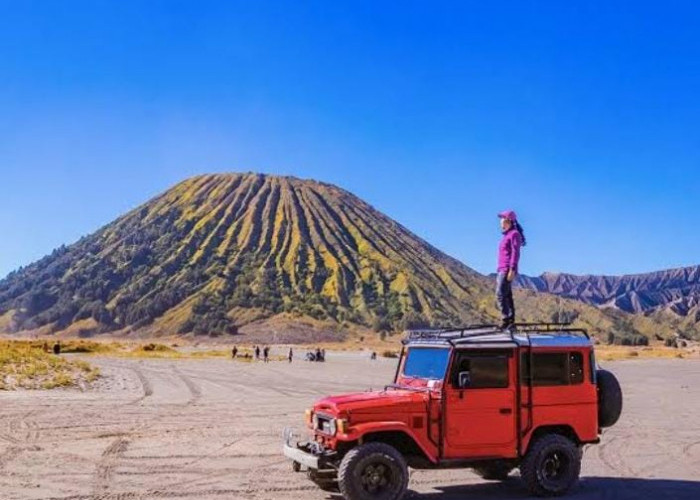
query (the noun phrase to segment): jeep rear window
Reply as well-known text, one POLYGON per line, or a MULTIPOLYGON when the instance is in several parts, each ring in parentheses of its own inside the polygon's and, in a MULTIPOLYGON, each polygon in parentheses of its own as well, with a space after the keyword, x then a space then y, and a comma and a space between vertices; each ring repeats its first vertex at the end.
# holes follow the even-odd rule
MULTIPOLYGON (((580 384, 584 381, 583 366, 583 358, 580 352, 562 353, 533 353, 533 357, 532 386, 551 386, 580 384)), ((527 384, 530 358, 528 354, 524 353, 521 358, 522 376, 523 384, 527 384)))
POLYGON ((404 365, 403 374, 406 377, 412 377, 425 379, 442 380, 445 374, 449 358, 450 350, 445 348, 410 348, 404 365))

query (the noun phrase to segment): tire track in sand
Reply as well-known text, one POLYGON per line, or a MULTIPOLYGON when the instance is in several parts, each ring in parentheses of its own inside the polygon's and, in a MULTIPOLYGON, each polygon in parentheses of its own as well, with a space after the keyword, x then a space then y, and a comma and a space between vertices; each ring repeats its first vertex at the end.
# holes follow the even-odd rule
POLYGON ((688 460, 693 464, 700 461, 700 441, 696 441, 685 445, 682 449, 682 453, 684 458, 688 460))
POLYGON ((148 397, 152 396, 153 392, 153 388, 152 385, 140 368, 135 366, 136 367, 129 367, 129 369, 135 373, 141 384, 143 391, 143 395, 136 399, 128 403, 128 405, 134 405, 138 404, 148 397))
MULTIPOLYGON (((129 437, 133 438, 144 426, 143 421, 131 427, 128 431, 120 431, 113 441, 104 449, 97 463, 94 474, 92 483, 93 495, 88 497, 94 500, 99 500, 129 498, 123 496, 123 493, 109 493, 113 480, 114 470, 122 460, 125 453, 131 443, 129 437)), ((141 369, 137 366, 127 366, 121 365, 121 368, 125 368, 133 372, 140 382, 143 392, 141 396, 131 401, 126 403, 126 405, 137 405, 154 394, 153 386, 151 382, 141 369)))
POLYGON ((201 399, 202 393, 200 388, 190 377, 186 375, 177 367, 173 366, 173 371, 180 379, 185 385, 190 393, 190 397, 184 406, 188 406, 195 405, 201 399))
POLYGON ((93 490, 95 499, 100 499, 112 498, 112 495, 106 493, 110 486, 112 479, 113 471, 122 456, 127 449, 129 444, 129 440, 122 436, 120 436, 110 443, 104 450, 96 467, 93 490))
POLYGON ((35 444, 40 438, 40 428, 36 421, 30 418, 38 413, 38 410, 32 410, 21 415, 21 416, 8 419, 6 423, 6 433, 0 434, 0 438, 11 444, 4 452, 0 453, 0 469, 2 469, 24 452, 28 450, 36 450, 41 449, 35 444))
POLYGON ((22 453, 23 449, 19 447, 15 446, 9 446, 4 452, 0 453, 0 470, 4 469, 5 466, 16 458, 22 453))
POLYGON ((259 493, 271 494, 278 493, 285 493, 308 492, 318 491, 318 487, 312 484, 302 486, 255 488, 233 488, 229 489, 215 488, 187 491, 160 490, 161 489, 138 492, 109 493, 102 495, 74 495, 58 497, 49 497, 42 500, 139 500, 143 498, 196 498, 204 496, 221 496, 229 499, 242 498, 235 495, 249 495, 259 493))

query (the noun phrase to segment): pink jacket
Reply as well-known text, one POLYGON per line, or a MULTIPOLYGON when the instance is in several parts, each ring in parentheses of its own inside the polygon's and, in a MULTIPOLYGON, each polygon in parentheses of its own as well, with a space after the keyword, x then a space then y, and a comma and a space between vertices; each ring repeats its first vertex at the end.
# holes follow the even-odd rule
POLYGON ((512 228, 504 233, 499 245, 498 256, 498 272, 507 272, 512 269, 517 273, 520 254, 520 250, 522 243, 522 238, 519 232, 516 229, 512 228))

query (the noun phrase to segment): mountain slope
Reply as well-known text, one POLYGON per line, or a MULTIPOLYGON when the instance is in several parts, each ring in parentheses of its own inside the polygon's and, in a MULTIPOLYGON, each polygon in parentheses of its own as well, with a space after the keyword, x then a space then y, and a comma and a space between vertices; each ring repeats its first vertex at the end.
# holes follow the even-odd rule
POLYGON ((42 328, 58 332, 79 321, 89 321, 92 328, 102 331, 150 325, 167 315, 180 317, 170 324, 182 332, 235 332, 234 326, 258 317, 287 312, 319 319, 364 324, 381 330, 429 323, 435 324, 485 320, 488 314, 479 300, 488 286, 479 274, 442 253, 350 193, 330 185, 292 178, 247 174, 205 175, 189 179, 89 236, 9 276, 0 283, 0 317, 12 309, 12 327, 16 330, 42 328))
MULTIPOLYGON (((239 327, 263 329, 266 321, 277 329, 293 329, 303 324, 340 333, 354 327, 378 331, 394 331, 412 327, 492 322, 496 320, 492 280, 449 257, 352 194, 334 186, 309 180, 254 174, 216 174, 190 178, 81 240, 13 273, 0 282, 0 332, 26 332, 88 335, 104 332, 159 334, 174 333, 205 335, 237 334, 239 327)), ((619 311, 600 311, 594 307, 545 294, 522 291, 518 295, 519 317, 526 321, 573 319, 596 332, 630 336, 653 330, 667 335, 675 326, 665 322, 652 325, 619 311)))

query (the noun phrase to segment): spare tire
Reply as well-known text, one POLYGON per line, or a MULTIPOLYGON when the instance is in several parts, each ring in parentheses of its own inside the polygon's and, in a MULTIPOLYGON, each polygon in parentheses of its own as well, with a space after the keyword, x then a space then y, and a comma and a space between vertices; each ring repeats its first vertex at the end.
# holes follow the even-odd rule
POLYGON ((612 426, 618 421, 622 411, 623 400, 621 387, 617 379, 614 374, 606 370, 599 369, 596 373, 597 377, 598 407, 598 412, 599 426, 603 428, 612 426))

